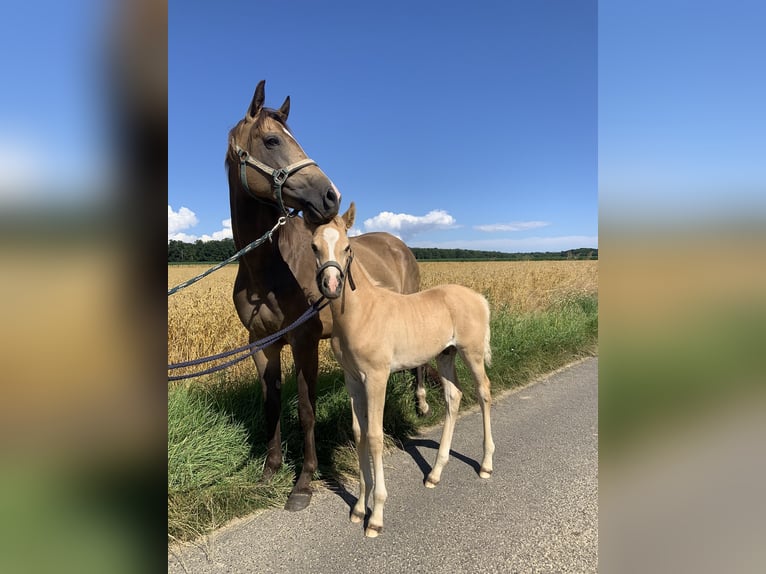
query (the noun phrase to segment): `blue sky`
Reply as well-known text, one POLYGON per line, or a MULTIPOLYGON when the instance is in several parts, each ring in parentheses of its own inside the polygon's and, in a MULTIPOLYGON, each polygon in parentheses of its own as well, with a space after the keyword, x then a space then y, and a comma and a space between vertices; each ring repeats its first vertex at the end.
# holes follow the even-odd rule
MULTIPOLYGON (((169 154, 168 203, 176 217, 175 232, 200 237, 222 231, 229 216, 223 158, 227 130, 243 115, 258 80, 267 79, 267 105, 279 106, 286 95, 292 96, 291 127, 297 138, 343 192, 345 208, 352 199, 357 203, 361 231, 366 220, 411 221, 408 240, 412 245, 443 245, 515 250, 553 249, 595 245, 598 213, 603 223, 644 225, 661 220, 671 226, 729 215, 763 216, 766 210, 766 82, 762 73, 766 6, 762 1, 604 0, 599 4, 597 30, 595 2, 551 0, 465 4, 388 3, 375 7, 365 3, 263 2, 179 3, 169 4, 169 154), (198 223, 184 228, 183 213, 198 223), (555 239, 575 236, 576 242, 555 239)), ((104 73, 113 3, 76 0, 68 4, 46 1, 7 4, 0 19, 0 50, 5 81, 0 92, 0 207, 54 197, 66 201, 96 188, 113 172, 104 73)))
POLYGON ((288 94, 292 102, 289 125, 305 150, 333 180, 343 194, 343 209, 356 202, 358 231, 385 230, 399 235, 411 245, 521 251, 554 250, 597 246, 597 17, 595 1, 567 1, 454 3, 260 2, 189 3, 169 1, 168 87, 169 91, 169 236, 186 240, 227 236, 228 192, 223 164, 227 131, 243 116, 258 80, 266 79, 266 105, 277 108, 288 94))
POLYGON ((766 51, 766 3, 759 0, 704 1, 682 0, 647 0, 636 2, 610 0, 599 2, 599 203, 601 220, 617 230, 628 224, 646 229, 655 224, 675 228, 736 218, 763 216, 766 212, 766 78, 763 71, 766 51))
POLYGON ((108 66, 104 48, 105 32, 104 26, 112 5, 96 0, 77 0, 70 2, 35 1, 5 4, 0 15, 0 58, 3 80, 0 96, 0 206, 14 205, 32 200, 41 200, 91 196, 110 170, 112 161, 108 144, 108 113, 104 93, 103 71, 108 66))

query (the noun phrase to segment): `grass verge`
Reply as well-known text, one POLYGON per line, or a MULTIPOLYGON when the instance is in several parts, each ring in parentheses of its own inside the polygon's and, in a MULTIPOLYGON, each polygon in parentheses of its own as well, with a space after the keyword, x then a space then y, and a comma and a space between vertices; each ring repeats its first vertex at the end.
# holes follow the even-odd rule
MULTIPOLYGON (((302 435, 297 417, 297 397, 294 377, 288 378, 282 392, 282 436, 286 464, 270 483, 261 483, 265 446, 260 385, 252 381, 223 377, 170 387, 168 397, 168 541, 193 539, 236 517, 260 508, 283 505, 292 486, 295 468, 300 466, 302 454, 302 435)), ((598 303, 596 294, 573 296, 560 300, 545 310, 524 314, 514 314, 504 309, 493 310, 492 329, 493 362, 488 371, 494 393, 523 384, 578 357, 594 354, 597 347, 598 325, 598 303)), ((356 475, 357 462, 352 438, 350 406, 344 386, 342 371, 338 369, 319 378, 317 393, 316 434, 320 467, 317 478, 336 480, 356 475)), ((419 428, 439 423, 445 415, 440 383, 430 380, 427 391, 431 412, 428 417, 419 418, 416 411, 413 387, 410 374, 396 373, 389 380, 384 419, 384 430, 391 444, 399 444, 416 434, 419 428)), ((475 404, 474 389, 466 368, 458 360, 458 374, 464 393, 461 408, 475 404)))

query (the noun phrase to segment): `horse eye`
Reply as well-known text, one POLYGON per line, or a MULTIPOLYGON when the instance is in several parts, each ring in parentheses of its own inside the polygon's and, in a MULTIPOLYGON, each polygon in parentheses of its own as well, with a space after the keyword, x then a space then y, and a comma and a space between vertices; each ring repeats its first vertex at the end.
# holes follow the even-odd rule
POLYGON ((318 250, 317 246, 313 244, 311 244, 311 248, 314 253, 316 253, 318 250))
POLYGON ((268 136, 264 139, 264 143, 266 147, 271 149, 272 148, 279 146, 281 142, 279 138, 275 136, 268 136))
POLYGON ((350 244, 348 245, 344 248, 344 252, 346 252, 346 253, 350 251, 350 244))

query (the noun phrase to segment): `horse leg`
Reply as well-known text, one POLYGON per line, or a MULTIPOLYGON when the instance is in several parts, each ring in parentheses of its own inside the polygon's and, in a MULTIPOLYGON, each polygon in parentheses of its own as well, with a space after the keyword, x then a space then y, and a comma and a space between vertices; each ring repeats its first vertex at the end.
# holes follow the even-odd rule
POLYGON ((484 452, 479 474, 480 478, 489 478, 493 471, 493 456, 495 449, 491 429, 490 415, 491 399, 490 382, 485 370, 484 363, 484 354, 483 349, 477 349, 472 352, 461 352, 461 357, 470 369, 475 382, 477 394, 482 414, 483 422, 484 439, 483 446, 484 452))
POLYGON ((430 411, 430 407, 426 400, 425 380, 426 376, 426 366, 422 365, 411 370, 412 373, 416 381, 416 391, 415 393, 418 406, 418 412, 421 417, 424 417, 428 415, 430 411))
POLYGON ((373 483, 371 471, 367 437, 368 421, 366 395, 364 385, 346 372, 345 377, 346 388, 351 400, 352 420, 352 425, 358 458, 359 470, 359 495, 350 515, 351 522, 359 523, 364 520, 366 513, 366 502, 368 495, 367 490, 372 487, 373 483))
POLYGON ((437 356, 437 367, 442 381, 445 399, 447 407, 444 426, 435 464, 425 481, 425 486, 432 489, 439 483, 442 471, 449 460, 449 454, 458 411, 462 395, 458 381, 455 367, 456 347, 449 347, 437 356))
MULTIPOLYGON (((253 356, 262 386, 262 392, 264 403, 265 427, 267 443, 267 453, 262 480, 267 481, 271 479, 282 463, 280 422, 281 404, 281 346, 273 345, 257 352, 253 356)), ((250 335, 251 343, 254 339, 254 335, 250 335)))
POLYGON ((383 529, 383 507, 388 495, 385 485, 383 462, 383 450, 384 446, 383 429, 383 418, 386 388, 389 372, 388 370, 369 375, 364 383, 367 394, 367 404, 368 422, 367 435, 374 473, 373 506, 371 515, 364 536, 372 538, 377 537, 383 529))
POLYGON ((302 469, 297 481, 290 494, 285 506, 285 510, 296 511, 304 509, 309 505, 312 496, 311 483, 318 466, 318 461, 316 453, 315 436, 316 390, 318 372, 318 340, 303 335, 291 342, 295 365, 297 383, 298 413, 304 439, 304 452, 302 469))

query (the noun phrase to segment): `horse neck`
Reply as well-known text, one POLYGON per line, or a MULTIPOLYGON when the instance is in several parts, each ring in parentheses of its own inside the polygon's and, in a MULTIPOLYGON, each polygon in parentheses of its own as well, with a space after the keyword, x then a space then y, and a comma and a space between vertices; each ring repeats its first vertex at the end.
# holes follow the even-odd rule
POLYGON ((370 307, 374 305, 378 292, 383 289, 375 284, 366 269, 360 264, 358 260, 354 259, 348 270, 341 297, 330 301, 334 321, 345 324, 366 319, 369 315, 370 307), (350 275, 353 279, 354 287, 352 289, 350 275))
MULTIPOLYGON (((280 214, 277 208, 266 203, 258 201, 249 196, 241 189, 236 170, 230 170, 229 176, 230 196, 230 206, 232 218, 232 230, 235 247, 239 250, 261 237, 275 226, 279 218, 280 214)), ((247 253, 243 258, 248 266, 262 268, 283 260, 278 249, 268 243, 247 253)), ((275 242, 279 241, 280 231, 274 234, 275 242)))

